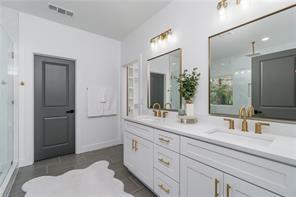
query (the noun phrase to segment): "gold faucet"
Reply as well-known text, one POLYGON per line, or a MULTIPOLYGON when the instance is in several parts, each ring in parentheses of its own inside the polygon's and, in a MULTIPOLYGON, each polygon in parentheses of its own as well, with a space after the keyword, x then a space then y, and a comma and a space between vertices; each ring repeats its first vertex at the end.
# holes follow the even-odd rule
POLYGON ((269 123, 257 122, 255 124, 255 133, 258 134, 262 134, 262 126, 269 126, 270 124, 269 123))
POLYGON ((254 107, 252 106, 250 106, 246 109, 245 107, 241 107, 239 111, 239 118, 243 119, 242 120, 242 131, 244 132, 248 132, 248 125, 247 118, 249 118, 253 116, 254 116, 255 112, 254 114, 254 107))
POLYGON ((229 123, 229 129, 233 130, 234 128, 235 130, 234 125, 234 120, 233 119, 225 118, 224 121, 228 121, 229 123))
POLYGON ((164 111, 161 111, 161 117, 166 118, 166 117, 168 113, 169 112, 165 110, 171 109, 172 106, 171 103, 168 102, 166 103, 165 104, 164 110, 165 109, 164 111), (167 108, 167 105, 169 105, 169 108, 167 108))
POLYGON ((153 104, 153 108, 154 116, 157 117, 161 117, 165 118, 167 116, 168 112, 169 111, 161 111, 161 107, 159 103, 155 103, 153 104))
POLYGON ((255 110, 253 106, 251 104, 247 109, 247 116, 249 117, 253 117, 255 114, 255 110))
POLYGON ((154 102, 153 107, 154 116, 159 117, 161 117, 161 107, 159 103, 155 103, 154 102), (157 109, 155 108, 158 107, 157 109))

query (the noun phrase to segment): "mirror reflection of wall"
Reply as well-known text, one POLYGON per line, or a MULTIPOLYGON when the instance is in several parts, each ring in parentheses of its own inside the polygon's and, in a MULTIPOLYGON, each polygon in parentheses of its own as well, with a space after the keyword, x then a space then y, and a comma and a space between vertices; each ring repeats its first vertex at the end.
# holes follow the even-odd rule
POLYGON ((256 117, 277 119, 296 120, 296 27, 295 23, 296 19, 296 6, 258 20, 210 37, 210 101, 210 114, 233 115, 237 115, 240 107, 253 105, 255 107, 256 117))
POLYGON ((178 89, 178 85, 176 77, 180 76, 181 70, 181 49, 178 49, 162 55, 148 60, 148 74, 149 80, 148 84, 149 88, 148 95, 148 108, 152 108, 154 103, 159 103, 162 109, 177 110, 181 108, 181 98, 178 89))

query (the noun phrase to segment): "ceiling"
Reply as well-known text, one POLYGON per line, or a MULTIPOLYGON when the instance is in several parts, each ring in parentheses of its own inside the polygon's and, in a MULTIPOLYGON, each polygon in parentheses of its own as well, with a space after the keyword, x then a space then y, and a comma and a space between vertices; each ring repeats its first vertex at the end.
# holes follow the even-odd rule
POLYGON ((40 0, 31 1, 27 0, 21 0, 17 1, 5 0, 7 1, 2 1, 3 5, 15 9, 19 11, 37 16, 63 24, 78 28, 104 36, 118 40, 122 40, 131 32, 168 4, 172 0, 107 0, 85 1, 62 1, 40 0), (74 11, 74 16, 72 17, 60 14, 47 8, 49 2, 68 10, 74 11))

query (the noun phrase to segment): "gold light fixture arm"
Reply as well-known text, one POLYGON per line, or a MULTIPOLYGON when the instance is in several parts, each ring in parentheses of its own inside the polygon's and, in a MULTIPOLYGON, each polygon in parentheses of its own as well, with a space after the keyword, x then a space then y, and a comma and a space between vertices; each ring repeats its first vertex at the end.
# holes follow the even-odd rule
POLYGON ((164 40, 168 38, 168 36, 172 34, 172 30, 170 29, 166 30, 168 31, 163 32, 160 34, 150 39, 150 43, 154 43, 159 40, 164 40))
POLYGON ((227 8, 228 4, 228 1, 226 0, 219 0, 218 4, 217 5, 217 9, 219 10, 223 8, 227 8))

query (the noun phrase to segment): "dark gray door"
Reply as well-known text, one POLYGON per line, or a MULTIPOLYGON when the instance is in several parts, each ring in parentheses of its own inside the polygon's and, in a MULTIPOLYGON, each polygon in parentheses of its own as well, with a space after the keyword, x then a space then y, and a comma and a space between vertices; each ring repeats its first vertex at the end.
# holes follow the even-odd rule
POLYGON ((296 49, 289 50, 275 53, 259 56, 252 59, 252 102, 257 113, 257 116, 267 118, 274 118, 296 120, 296 49))
POLYGON ((164 97, 165 89, 164 91, 165 81, 165 76, 164 74, 156 73, 150 73, 150 101, 151 107, 150 105, 151 109, 154 103, 159 103, 162 109, 164 106, 164 97))
POLYGON ((34 57, 34 135, 34 156, 35 161, 66 154, 75 153, 75 62, 73 61, 62 59, 36 55, 34 57))

